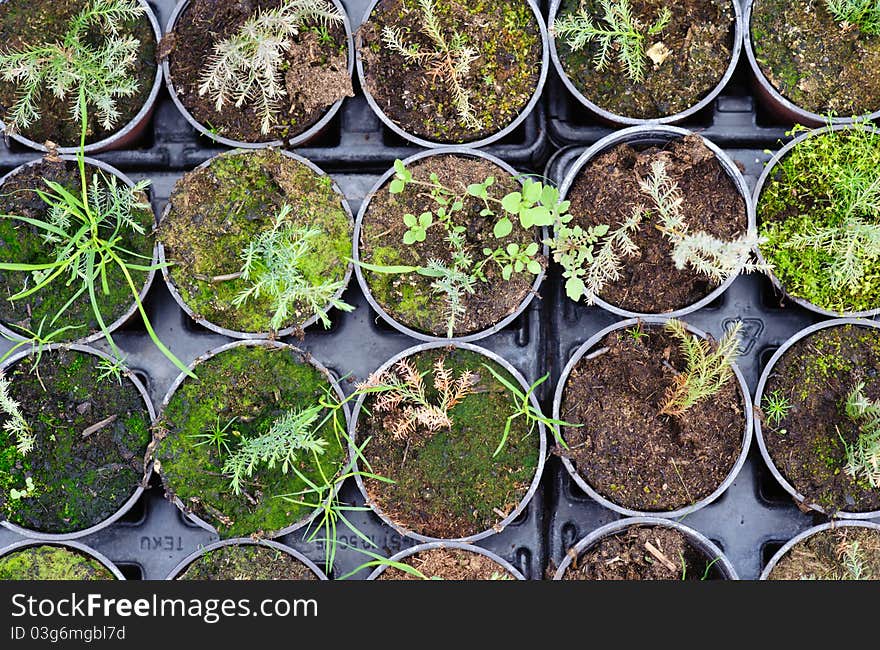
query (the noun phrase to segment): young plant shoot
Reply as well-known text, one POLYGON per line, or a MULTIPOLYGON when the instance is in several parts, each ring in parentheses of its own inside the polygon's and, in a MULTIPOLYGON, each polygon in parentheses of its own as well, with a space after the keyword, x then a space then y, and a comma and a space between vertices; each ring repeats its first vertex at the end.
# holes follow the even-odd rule
POLYGON ((846 454, 846 472, 857 481, 864 481, 873 489, 880 487, 880 402, 871 400, 865 395, 865 384, 861 381, 853 389, 847 397, 845 407, 846 413, 850 420, 859 426, 859 434, 857 440, 853 445, 844 442, 846 454))
POLYGON ((854 26, 866 35, 880 35, 880 4, 875 0, 826 0, 826 5, 828 10, 838 22, 845 26, 854 26))

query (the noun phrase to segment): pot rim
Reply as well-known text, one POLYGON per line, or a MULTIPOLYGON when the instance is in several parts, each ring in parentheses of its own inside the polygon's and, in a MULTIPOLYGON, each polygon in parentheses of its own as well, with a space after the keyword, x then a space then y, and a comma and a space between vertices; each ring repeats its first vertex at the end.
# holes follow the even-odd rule
POLYGON ((79 542, 72 540, 53 540, 23 539, 12 543, 0 549, 0 559, 4 556, 30 547, 39 546, 52 546, 60 548, 65 548, 76 552, 89 558, 97 561, 113 575, 116 580, 127 580, 115 564, 101 552, 93 548, 79 542))
MULTIPOLYGON (((483 555, 499 565, 516 579, 522 581, 526 580, 522 573, 509 562, 492 551, 471 544, 454 541, 434 541, 420 544, 398 552, 387 559, 391 562, 399 562, 420 552, 437 549, 456 549, 483 555)), ((388 569, 388 565, 375 567, 366 580, 375 580, 388 569)))
MULTIPOLYGON (((532 500, 540 484, 546 459, 547 449, 546 429, 543 423, 539 422, 537 427, 539 440, 538 461, 530 486, 514 510, 501 520, 488 529, 466 536, 446 539, 422 534, 407 529, 393 520, 370 498, 358 467, 357 435, 358 421, 366 396, 360 393, 352 411, 349 428, 349 439, 350 467, 352 467, 356 484, 367 506, 386 524, 402 536, 424 543, 439 542, 452 542, 469 543, 481 540, 501 532, 523 513, 532 500)), ((470 343, 468 342, 423 342, 393 356, 376 370, 375 374, 383 372, 401 360, 431 350, 454 347, 480 354, 499 365, 505 370, 510 373, 525 391, 529 390, 526 380, 520 372, 504 358, 489 350, 470 343)), ((541 408, 535 394, 530 393, 530 404, 540 412, 541 408)))
MULTIPOLYGON (((143 477, 127 500, 109 517, 81 530, 65 533, 49 533, 26 528, 8 521, 5 517, 0 520, 0 526, 30 539, 48 542, 67 542, 86 537, 109 527, 129 512, 142 496, 153 472, 153 463, 145 461, 143 477)), ((77 343, 55 343, 43 347, 43 353, 49 353, 59 350, 68 350, 90 355, 113 362, 115 358, 99 349, 77 343)), ((144 401, 151 426, 156 422, 156 412, 152 401, 146 388, 131 368, 125 365, 123 376, 132 383, 144 401)), ((36 350, 32 348, 19 351, 0 364, 0 374, 25 358, 36 354, 36 350)), ((154 437, 151 432, 151 442, 154 437)))
POLYGON ((242 537, 215 541, 192 552, 179 562, 169 573, 165 578, 165 581, 176 580, 198 559, 218 549, 231 546, 260 546, 275 549, 287 554, 306 566, 319 580, 324 581, 328 580, 326 574, 307 557, 297 550, 293 548, 274 540, 258 539, 242 537))
MULTIPOLYGON (((564 456, 560 458, 572 480, 595 501, 606 508, 627 517, 640 517, 678 519, 702 509, 715 501, 730 488, 745 464, 751 444, 754 418, 750 391, 743 375, 737 364, 733 362, 732 369, 739 388, 745 423, 740 452, 736 460, 726 477, 712 493, 692 504, 669 511, 642 511, 620 505, 601 494, 582 477, 570 459, 564 456)), ((616 331, 642 323, 659 326, 673 319, 666 317, 650 317, 629 319, 615 323, 601 330, 579 346, 563 369, 555 390, 553 402, 553 419, 561 420, 562 399, 571 373, 587 352, 596 346, 607 336, 616 331)), ((690 324, 682 321, 689 332, 703 339, 709 338, 706 333, 690 324)), ((557 425, 556 430, 561 434, 557 425)))

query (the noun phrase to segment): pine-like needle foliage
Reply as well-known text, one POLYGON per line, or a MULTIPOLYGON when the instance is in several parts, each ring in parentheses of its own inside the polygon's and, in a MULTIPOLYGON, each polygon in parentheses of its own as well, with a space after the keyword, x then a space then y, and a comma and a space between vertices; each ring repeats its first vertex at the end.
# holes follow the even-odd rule
POLYGON ((238 109, 246 104, 254 106, 261 119, 261 132, 268 135, 281 110, 280 99, 287 95, 283 71, 285 56, 305 23, 315 21, 325 27, 343 22, 344 18, 328 0, 287 0, 274 9, 259 11, 245 22, 238 32, 216 44, 200 80, 199 95, 209 94, 219 112, 228 103, 233 103, 238 109))
POLYGON ((245 480, 250 477, 259 466, 264 466, 270 470, 280 464, 283 473, 287 473, 302 453, 319 455, 324 453, 328 442, 317 435, 315 424, 324 409, 323 405, 318 404, 303 410, 291 410, 286 412, 273 422, 269 430, 264 434, 243 440, 241 444, 225 461, 222 473, 230 477, 232 488, 235 494, 240 494, 245 480))
POLYGON ((315 243, 323 234, 320 230, 295 225, 292 218, 292 206, 284 204, 273 221, 273 229, 262 232, 250 242, 242 254, 241 279, 250 282, 250 286, 240 292, 233 301, 234 306, 239 306, 252 299, 267 298, 271 303, 274 313, 270 323, 271 330, 281 330, 289 321, 292 311, 302 304, 312 313, 316 314, 326 328, 331 324, 326 311, 329 306, 345 311, 352 311, 353 307, 336 296, 345 285, 344 280, 334 281, 326 280, 316 285, 308 280, 301 269, 305 258, 313 252, 315 243))
POLYGON ((71 115, 76 122, 83 118, 78 98, 81 93, 85 95, 87 105, 94 107, 103 127, 110 130, 120 117, 116 102, 117 98, 133 96, 138 90, 138 81, 132 73, 140 42, 137 38, 120 36, 121 26, 143 15, 143 8, 134 0, 91 0, 69 24, 63 40, 55 42, 0 49, 0 74, 5 81, 15 84, 20 94, 6 117, 7 130, 21 131, 40 119, 39 105, 42 92, 46 89, 61 100, 69 100, 71 115), (106 37, 101 45, 94 45, 92 35, 96 29, 106 33, 106 37))
POLYGON ((610 64, 613 50, 616 50, 617 59, 629 78, 636 83, 641 83, 644 79, 646 64, 645 41, 648 36, 656 36, 666 28, 671 20, 672 14, 668 7, 663 7, 654 23, 649 26, 642 25, 634 16, 629 0, 600 0, 604 24, 596 20, 592 13, 586 8, 556 20, 553 26, 553 33, 564 39, 572 50, 581 50, 590 43, 596 43, 598 49, 594 57, 594 67, 599 71, 607 69, 610 64))
POLYGON ((20 404, 9 394, 10 384, 4 375, 0 372, 0 412, 7 417, 3 425, 4 431, 15 438, 17 451, 22 455, 26 455, 33 450, 35 443, 35 438, 29 425, 22 414, 20 404))
POLYGON ((869 35, 880 35, 880 2, 876 0, 826 0, 826 5, 829 11, 837 21, 855 26, 863 33, 869 35))
POLYGON ((661 413, 678 417, 700 401, 717 393, 733 376, 732 366, 739 354, 739 337, 742 327, 741 321, 730 329, 714 347, 710 342, 689 333, 684 323, 675 319, 670 319, 664 328, 678 340, 687 365, 686 369, 675 377, 673 384, 668 387, 665 394, 661 413))
POLYGON ((422 32, 434 43, 434 50, 424 50, 416 43, 406 44, 403 32, 398 28, 386 25, 383 30, 382 38, 387 47, 408 61, 424 67, 428 75, 435 79, 439 78, 443 80, 450 94, 462 125, 469 129, 478 130, 482 128, 482 122, 476 115, 471 104, 471 95, 465 84, 473 63, 479 58, 478 52, 466 43, 464 35, 454 30, 450 38, 445 35, 440 21, 436 14, 434 0, 420 0, 420 7, 422 22, 422 32))
POLYGON ((847 416, 854 422, 858 424, 860 431, 857 441, 853 444, 845 444, 847 464, 845 469, 848 474, 858 481, 864 480, 873 488, 880 487, 880 402, 872 401, 864 394, 865 384, 861 381, 854 388, 847 397, 845 407, 847 416))

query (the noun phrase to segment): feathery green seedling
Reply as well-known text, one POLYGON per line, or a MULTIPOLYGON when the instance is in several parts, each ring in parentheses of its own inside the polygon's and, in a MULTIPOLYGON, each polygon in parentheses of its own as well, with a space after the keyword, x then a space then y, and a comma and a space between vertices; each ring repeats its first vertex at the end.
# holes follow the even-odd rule
POLYGON ((676 319, 670 319, 664 328, 678 340, 686 363, 686 369, 676 375, 672 384, 667 388, 660 413, 667 415, 680 416, 700 401, 717 393, 733 376, 732 365, 739 354, 739 337, 742 327, 741 320, 729 329, 714 349, 710 342, 689 333, 684 323, 676 319))
POLYGON ((332 324, 325 310, 330 306, 349 313, 355 308, 336 296, 345 286, 344 280, 335 281, 327 279, 316 285, 308 280, 301 269, 305 259, 312 251, 317 239, 323 235, 318 229, 297 226, 291 217, 292 207, 285 203, 273 219, 273 229, 262 232, 250 242, 242 253, 243 265, 239 276, 242 280, 250 282, 250 286, 240 292, 233 301, 233 305, 240 306, 252 299, 267 298, 271 303, 274 313, 270 322, 270 328, 275 331, 282 329, 296 305, 305 304, 310 312, 316 314, 326 329, 332 324))
POLYGON ((484 128, 482 122, 475 113, 471 101, 471 94, 465 84, 473 63, 479 58, 479 53, 466 43, 465 35, 453 30, 451 38, 446 38, 440 21, 435 12, 435 4, 433 0, 420 0, 421 31, 435 45, 432 50, 423 49, 416 43, 407 44, 402 29, 387 25, 383 28, 382 39, 387 48, 403 57, 405 61, 421 66, 432 79, 442 78, 450 94, 452 102, 457 111, 460 123, 467 129, 477 130, 484 128))
POLYGON ((7 417, 3 425, 4 431, 16 439, 16 448, 21 455, 25 456, 33 450, 36 442, 34 435, 28 423, 22 413, 20 404, 10 395, 10 384, 4 374, 0 371, 0 412, 7 417))
POLYGON ((586 8, 555 21, 552 30, 554 34, 564 39, 572 50, 581 50, 589 44, 595 42, 599 48, 594 57, 594 66, 599 72, 607 69, 611 62, 612 51, 616 50, 618 61, 632 81, 640 83, 644 80, 646 64, 645 43, 647 38, 659 35, 669 24, 672 18, 672 11, 667 7, 663 7, 652 26, 644 26, 633 15, 632 9, 628 0, 600 0, 605 25, 594 21, 594 15, 586 8))
POLYGON ((769 421, 773 422, 777 427, 787 415, 792 405, 789 399, 782 394, 778 389, 764 396, 763 412, 769 421))
POLYGON ((62 101, 72 98, 70 109, 74 121, 85 121, 85 104, 94 107, 104 129, 111 129, 120 117, 116 99, 134 95, 138 89, 138 80, 131 74, 141 42, 133 37, 122 37, 119 32, 123 24, 143 16, 143 8, 134 0, 91 0, 70 22, 62 40, 55 43, 44 43, 0 50, 0 74, 5 81, 15 84, 19 91, 19 96, 6 117, 7 131, 21 131, 40 119, 40 100, 45 89, 62 101), (95 45, 95 32, 105 36, 101 45, 95 45), (77 101, 84 96, 85 102, 77 101))
POLYGON ((218 112, 229 102, 240 108, 246 104, 254 106, 261 119, 261 132, 268 135, 281 110, 280 101, 287 93, 284 80, 285 56, 292 46, 292 39, 299 34, 307 22, 316 21, 325 30, 329 25, 341 23, 345 18, 326 0, 286 0, 277 7, 259 11, 245 22, 238 32, 216 44, 200 79, 199 96, 210 95, 218 112))
POLYGON ((114 357, 109 359, 103 358, 98 362, 97 370, 101 370, 97 380, 115 379, 118 385, 122 386, 123 377, 127 372, 124 359, 118 357, 114 357))
POLYGON ((214 425, 209 431, 191 436, 195 439, 200 441, 193 446, 198 447, 207 445, 215 447, 219 457, 222 453, 232 454, 229 444, 229 435, 238 435, 237 432, 230 432, 230 428, 237 421, 238 417, 233 417, 223 424, 218 414, 214 425))
POLYGON ((864 394, 865 386, 864 382, 859 382, 848 395, 845 406, 847 416, 859 426, 859 435, 857 440, 853 445, 844 441, 847 462, 845 471, 857 481, 865 480, 872 488, 880 487, 880 402, 871 400, 864 394))
POLYGON ((826 0, 827 9, 837 21, 857 27, 861 32, 867 35, 880 35, 880 3, 876 0, 826 0))

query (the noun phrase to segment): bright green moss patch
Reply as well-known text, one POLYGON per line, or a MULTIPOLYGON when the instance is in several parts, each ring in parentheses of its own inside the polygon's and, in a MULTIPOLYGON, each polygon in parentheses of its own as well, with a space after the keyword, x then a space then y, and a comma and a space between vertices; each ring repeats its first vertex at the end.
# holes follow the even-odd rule
POLYGON ((758 216, 761 236, 767 239, 760 250, 774 267, 774 272, 786 291, 821 308, 838 313, 867 311, 880 307, 880 137, 871 127, 857 126, 843 131, 827 131, 809 137, 797 145, 776 165, 761 194, 758 205, 758 216))
POLYGON ((116 579, 112 573, 98 561, 74 550, 61 547, 43 545, 41 546, 30 546, 13 552, 0 557, 0 581, 11 580, 82 580, 91 581, 116 579))
MULTIPOLYGON (((469 370, 479 375, 472 393, 448 411, 453 426, 428 435, 419 429, 417 438, 397 438, 387 430, 385 412, 370 417, 365 411, 360 414, 358 437, 360 445, 368 437, 373 437, 363 453, 375 474, 394 480, 393 484, 365 480, 367 492, 382 511, 400 526, 427 536, 450 538, 470 536, 490 528, 516 508, 527 492, 538 466, 540 440, 537 428, 531 432, 524 417, 514 421, 507 443, 497 457, 492 456, 502 438, 506 420, 514 412, 512 394, 483 367, 484 362, 515 386, 519 384, 507 371, 481 354, 457 348, 420 352, 408 358, 419 372, 428 373, 424 379, 427 399, 436 405, 439 394, 433 381, 431 370, 438 359, 444 358, 446 368, 454 378, 469 370)), ((368 398, 364 405, 373 413, 374 398, 368 398)))
POLYGON ((33 371, 34 357, 27 357, 6 372, 12 398, 18 402, 35 438, 34 449, 23 457, 15 448, 16 440, 0 429, 0 514, 9 521, 25 528, 48 533, 69 533, 91 527, 110 517, 124 505, 143 478, 145 453, 150 440, 150 417, 142 396, 133 383, 123 377, 121 384, 111 378, 101 379, 100 358, 86 353, 64 350, 43 354, 37 373, 33 371))
POLYGON ((317 576, 307 566, 291 555, 279 549, 260 545, 241 544, 222 547, 208 552, 194 560, 177 579, 182 580, 316 580, 317 576))
MULTIPOLYGON (((272 302, 265 296, 249 300, 238 307, 233 304, 234 299, 252 283, 242 278, 220 279, 240 272, 243 264, 242 253, 258 234, 271 230, 274 218, 284 204, 291 205, 294 223, 322 232, 311 240, 308 254, 301 258, 298 269, 311 285, 343 280, 351 257, 351 221, 330 178, 316 173, 305 165, 272 149, 237 154, 224 154, 214 159, 207 167, 187 174, 177 185, 171 199, 171 208, 160 227, 160 239, 165 247, 166 259, 173 264, 168 273, 186 304, 200 317, 231 330, 256 333, 269 331, 271 319, 275 312, 272 302)), ((296 302, 285 327, 301 325, 315 314, 304 302, 296 302)))
MULTIPOLYGON (((34 280, 30 272, 2 272, 0 276, 0 319, 14 330, 18 326, 35 332, 45 318, 44 335, 66 326, 75 326, 64 332, 64 340, 75 340, 101 330, 87 292, 77 297, 54 323, 56 316, 84 285, 78 277, 68 286, 69 274, 64 274, 39 292, 15 301, 7 299, 26 288, 34 286, 34 280)), ((44 179, 58 182, 77 197, 81 196, 81 182, 76 162, 43 162, 19 170, 0 187, 0 213, 47 221, 47 207, 34 190, 47 191, 44 179)), ((42 230, 16 219, 0 219, 0 259, 7 263, 42 264, 55 262, 54 245, 45 243, 42 230)), ((107 294, 99 281, 96 286, 96 299, 105 324, 109 326, 126 313, 134 303, 133 292, 117 264, 107 266, 107 294)), ((148 266, 152 257, 154 245, 150 234, 154 225, 153 210, 141 210, 132 216, 143 226, 145 234, 140 234, 131 229, 124 230, 116 250, 124 249, 145 256, 147 260, 126 255, 126 262, 148 266)), ((139 291, 146 281, 147 272, 131 271, 132 280, 139 291)), ((90 182, 96 170, 87 168, 87 174, 90 182)), ((108 219, 107 238, 111 235, 108 219)))
MULTIPOLYGON (((270 469, 261 464, 245 482, 242 494, 236 496, 230 485, 230 478, 221 473, 226 459, 240 444, 240 440, 264 434, 280 416, 292 409, 305 409, 318 403, 330 385, 328 378, 290 347, 250 346, 233 347, 201 363, 196 369, 199 380, 186 378, 174 394, 158 424, 160 441, 155 449, 156 469, 161 473, 167 493, 180 499, 185 507, 216 527, 223 538, 263 534, 270 536, 310 515, 312 510, 279 497, 299 493, 308 487, 294 472, 283 473, 280 464, 270 469), (228 425, 228 451, 203 442, 198 436, 228 425)), ((345 441, 337 439, 332 422, 327 421, 318 432, 327 443, 318 468, 311 455, 299 454, 296 467, 303 475, 318 485, 324 485, 321 469, 329 481, 338 473, 346 458, 345 441)))

